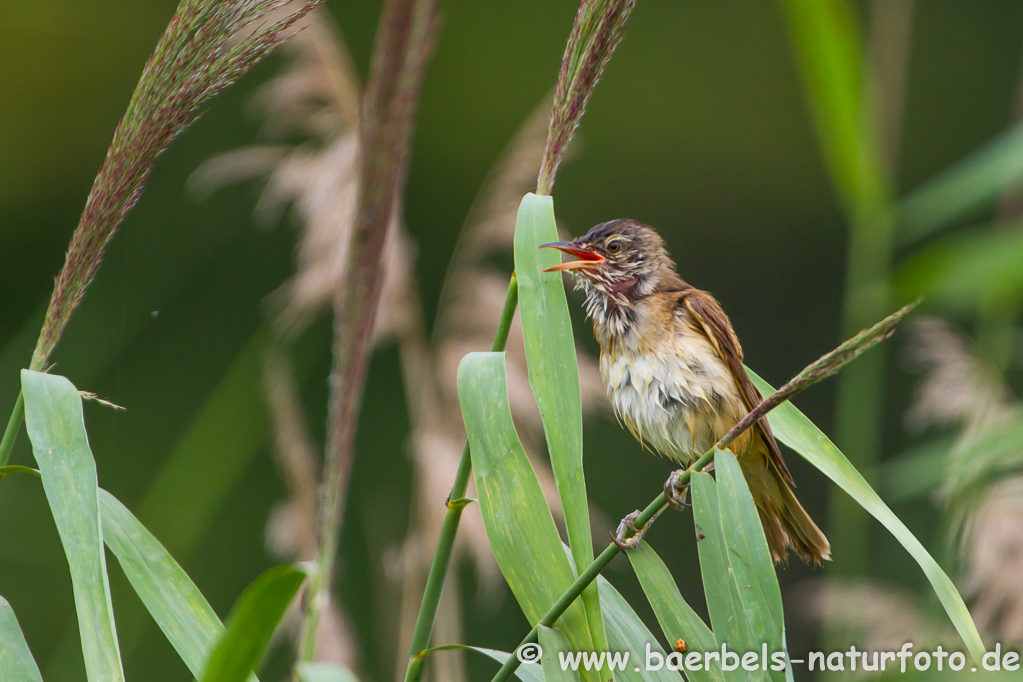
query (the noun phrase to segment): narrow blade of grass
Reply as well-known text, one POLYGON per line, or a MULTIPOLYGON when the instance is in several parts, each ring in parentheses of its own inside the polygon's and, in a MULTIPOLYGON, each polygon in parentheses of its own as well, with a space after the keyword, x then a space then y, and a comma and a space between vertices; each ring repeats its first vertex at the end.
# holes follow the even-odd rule
POLYGON ((946 307, 972 313, 984 304, 993 301, 1017 302, 1023 289, 1023 228, 1023 224, 1017 223, 1003 226, 993 226, 943 238, 931 243, 904 262, 895 273, 894 284, 905 295, 912 297, 924 295, 946 307))
MULTIPOLYGON (((936 594, 976 662, 980 661, 985 652, 985 647, 974 622, 961 596, 947 575, 915 536, 888 507, 838 448, 806 417, 792 403, 784 403, 771 413, 770 422, 775 436, 831 479, 862 507, 886 527, 920 565, 936 594)), ((774 392, 773 388, 754 373, 747 369, 748 374, 765 397, 774 392)), ((837 546, 836 551, 842 551, 842 546, 837 546)))
POLYGON ((540 626, 538 630, 538 642, 542 649, 541 665, 545 682, 579 682, 579 673, 568 668, 563 668, 561 664, 562 657, 566 654, 572 655, 573 651, 566 637, 559 629, 540 626))
POLYGON ((962 161, 956 164, 903 199, 896 207, 900 225, 899 239, 902 245, 907 245, 922 239, 948 224, 1000 199, 1006 191, 1023 179, 1023 125, 1018 125, 999 136, 962 161))
MULTIPOLYGON (((681 639, 685 642, 687 651, 705 652, 717 649, 717 642, 711 630, 683 598, 674 579, 666 566, 654 550, 644 541, 640 546, 626 553, 629 559, 666 639, 671 644, 681 639)), ((713 668, 709 670, 686 671, 690 682, 723 682, 720 669, 713 668)))
POLYGON ((658 670, 644 670, 648 645, 650 650, 664 656, 665 652, 657 640, 629 604, 603 576, 598 576, 597 581, 606 625, 608 640, 608 652, 629 652, 629 664, 623 669, 615 672, 614 677, 615 682, 679 682, 681 678, 678 672, 669 670, 666 666, 658 670))
MULTIPOLYGON (((714 454, 719 508, 730 570, 729 575, 734 580, 755 641, 761 645, 766 643, 769 652, 784 651, 784 620, 781 593, 760 518, 743 474, 734 456, 728 450, 719 450, 714 454)), ((771 678, 784 680, 784 673, 773 672, 771 678)))
POLYGON ((202 678, 203 682, 244 682, 257 668, 272 634, 309 573, 303 565, 283 565, 268 569, 246 588, 237 601, 228 617, 225 631, 212 653, 202 678))
MULTIPOLYGON (((522 682, 545 682, 541 666, 534 663, 522 663, 514 673, 517 678, 522 682)), ((495 650, 476 647, 468 647, 469 649, 483 654, 502 664, 510 657, 514 655, 509 653, 495 650)))
MULTIPOLYGON (((524 338, 529 379, 542 419, 552 466, 561 500, 569 543, 575 566, 586 566, 594 559, 583 464, 581 396, 575 343, 562 277, 558 274, 541 274, 540 270, 560 262, 559 252, 538 247, 558 239, 552 197, 527 194, 520 204, 514 235, 515 265, 519 288, 519 306, 524 338)), ((581 595, 595 650, 602 651, 607 648, 597 589, 593 584, 581 595)))
POLYGON ((114 620, 101 530, 96 466, 88 442, 78 390, 65 378, 23 369, 21 377, 25 401, 27 430, 40 471, 46 496, 51 509, 70 568, 87 676, 90 681, 114 682, 124 679, 114 620))
POLYGON ((4 598, 0 596, 0 680, 15 680, 25 682, 42 682, 41 674, 27 643, 13 610, 10 605, 4 598))
MULTIPOLYGON (((537 623, 574 580, 574 574, 536 476, 515 431, 508 402, 505 353, 469 353, 461 362, 458 373, 458 393, 470 446, 473 468, 484 525, 499 566, 528 621, 537 623)), ((577 603, 571 606, 557 622, 576 651, 593 651, 589 631, 581 606, 577 603)))
POLYGON ((100 500, 104 541, 113 553, 136 593, 193 676, 200 677, 215 644, 223 635, 225 628, 207 601, 184 571, 151 533, 133 516, 129 510, 108 492, 100 490, 100 500))
POLYGON ((736 584, 732 577, 728 554, 730 550, 722 525, 717 487, 712 477, 705 473, 697 473, 691 476, 691 487, 698 544, 698 552, 706 599, 712 627, 718 647, 726 642, 731 650, 744 652, 758 650, 760 646, 752 631, 747 612, 739 595, 736 584))

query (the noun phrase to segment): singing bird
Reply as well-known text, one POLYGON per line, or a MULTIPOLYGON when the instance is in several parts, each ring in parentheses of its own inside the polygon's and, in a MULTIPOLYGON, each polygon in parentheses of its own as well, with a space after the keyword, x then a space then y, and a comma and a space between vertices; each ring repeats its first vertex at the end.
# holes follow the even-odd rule
MULTIPOLYGON (((702 456, 763 398, 744 371, 742 350, 728 317, 713 296, 681 280, 658 232, 633 220, 617 220, 596 225, 588 233, 571 241, 544 244, 576 258, 544 270, 552 272, 569 271, 576 276, 577 287, 585 292, 585 307, 601 349, 599 370, 616 414, 640 442, 685 465, 702 456)), ((785 563, 789 548, 806 562, 819 563, 830 558, 829 542, 795 497, 792 479, 766 419, 762 419, 728 446, 740 463, 759 513, 774 562, 785 563)))

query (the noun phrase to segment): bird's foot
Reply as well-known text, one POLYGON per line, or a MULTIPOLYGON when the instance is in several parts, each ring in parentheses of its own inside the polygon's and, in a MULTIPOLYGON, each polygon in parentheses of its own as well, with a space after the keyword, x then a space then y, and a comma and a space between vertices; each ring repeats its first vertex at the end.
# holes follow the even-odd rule
POLYGON ((614 544, 623 552, 636 548, 639 544, 649 525, 649 523, 641 529, 637 529, 634 523, 635 519, 640 515, 640 511, 636 510, 622 519, 615 532, 611 534, 614 544), (631 531, 631 535, 627 534, 631 531))
POLYGON ((626 552, 639 546, 639 545, 647 531, 660 513, 659 510, 642 528, 637 528, 634 522, 641 514, 640 510, 636 510, 622 519, 615 532, 611 534, 613 542, 622 552, 626 552))
POLYGON ((692 506, 688 501, 689 483, 682 484, 679 479, 685 470, 681 468, 671 473, 664 486, 664 494, 669 504, 676 510, 681 511, 692 506))

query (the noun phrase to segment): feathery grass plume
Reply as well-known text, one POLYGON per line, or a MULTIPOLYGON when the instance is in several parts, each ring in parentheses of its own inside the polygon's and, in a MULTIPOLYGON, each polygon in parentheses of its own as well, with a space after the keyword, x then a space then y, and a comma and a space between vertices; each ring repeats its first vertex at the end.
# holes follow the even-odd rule
POLYGON ((576 129, 583 115, 593 90, 624 33, 625 24, 635 4, 635 0, 583 0, 579 9, 567 43, 555 92, 548 136, 538 180, 537 194, 550 195, 554 183, 556 173, 576 129))
POLYGON ((980 630, 999 642, 1023 643, 1023 476, 1019 473, 1023 466, 1023 408, 990 365, 978 358, 968 339, 945 321, 927 317, 917 322, 909 352, 911 363, 925 372, 906 420, 912 426, 961 426, 961 431, 950 453, 942 499, 949 517, 949 536, 955 547, 966 593, 975 598, 971 611, 980 630))
MULTIPOLYGON (((265 176, 269 179, 257 203, 257 219, 274 224, 290 203, 301 230, 295 275, 272 296, 277 313, 277 331, 287 338, 301 333, 308 321, 329 307, 344 275, 354 219, 358 170, 357 137, 359 87, 341 32, 325 11, 313 10, 298 26, 302 31, 284 47, 290 58, 281 73, 256 90, 252 103, 264 122, 263 128, 272 137, 300 136, 310 138, 297 145, 259 144, 222 153, 205 162, 188 180, 192 191, 203 196, 226 184, 265 176)), ((412 526, 436 529, 431 522, 457 464, 459 443, 446 447, 445 435, 453 430, 447 423, 455 420, 453 442, 463 438, 457 403, 439 411, 434 397, 439 393, 434 349, 427 338, 412 260, 413 242, 400 222, 385 245, 383 283, 372 340, 375 345, 389 339, 396 340, 403 373, 411 426, 410 450, 417 465, 416 487, 424 504, 413 503, 412 526)), ((319 459, 302 424, 305 416, 280 404, 280 394, 271 393, 268 383, 268 401, 272 408, 280 467, 290 496, 276 507, 267 524, 268 547, 285 558, 311 559, 317 550, 318 474, 311 478, 286 464, 319 459)), ((400 549, 387 549, 386 579, 404 583, 408 594, 410 576, 419 576, 426 539, 413 530, 400 549)), ((461 640, 460 605, 447 603, 437 626, 455 641, 461 640)), ((485 566, 494 562, 481 524, 469 524, 469 544, 485 566)), ((544 115, 535 154, 515 199, 528 190, 539 165, 547 119, 544 115)), ((320 631, 317 659, 331 656, 329 610, 320 631)), ((438 672, 447 680, 465 679, 456 669, 438 672)), ((457 665, 459 656, 448 656, 441 665, 457 665)), ((264 374, 269 383, 274 369, 267 365, 264 374)), ((280 376, 271 383, 285 390, 280 376)), ((499 301, 493 317, 501 315, 499 301)))
POLYGON ((977 437, 993 424, 1002 422, 1013 417, 1016 410, 1010 392, 993 371, 975 355, 969 340, 945 321, 934 317, 923 317, 914 321, 909 344, 906 349, 907 364, 925 373, 916 388, 913 401, 905 417, 907 426, 917 432, 929 427, 957 425, 965 427, 964 437, 977 437))
POLYGON ((1003 644, 1023 645, 1023 476, 1018 475, 997 481, 986 490, 984 495, 966 519, 958 550, 963 566, 963 580, 966 593, 975 598, 971 611, 981 631, 1003 644))
POLYGON ((97 270, 108 242, 143 192, 144 184, 160 152, 197 118, 199 106, 235 81, 288 37, 290 27, 320 1, 289 2, 284 0, 182 0, 147 64, 121 122, 117 126, 105 160, 98 173, 69 246, 65 263, 57 279, 31 363, 32 370, 42 369, 97 270))
MULTIPOLYGON (((256 92, 252 103, 272 136, 304 135, 312 138, 295 146, 275 144, 253 145, 219 154, 201 165, 188 180, 191 190, 203 196, 226 184, 265 176, 269 179, 257 203, 256 218, 269 225, 277 222, 288 205, 292 205, 300 228, 296 273, 273 297, 277 331, 291 338, 301 333, 314 317, 330 306, 344 276, 355 217, 359 168, 358 139, 359 84, 339 30, 326 12, 314 11, 300 23, 301 32, 285 47, 291 59, 281 74, 267 82, 256 92)), ((420 316, 412 273, 412 242, 402 229, 385 246, 382 292, 374 333, 375 340, 408 334, 420 316)))
POLYGON ((969 511, 992 481, 1023 466, 1023 409, 991 365, 978 357, 969 339, 941 319, 925 318, 916 325, 907 354, 910 365, 926 372, 917 388, 913 403, 907 413, 907 424, 916 430, 928 426, 951 426, 962 428, 949 453, 945 482, 941 491, 942 500, 952 513, 951 534, 957 535, 969 511))
POLYGON ((437 20, 436 0, 388 0, 384 7, 378 31, 359 121, 360 167, 356 216, 347 255, 347 264, 335 300, 333 360, 328 407, 327 439, 320 512, 318 574, 314 580, 300 653, 301 660, 311 660, 315 655, 317 633, 335 563, 344 502, 353 456, 353 446, 371 339, 383 277, 383 255, 387 237, 399 214, 410 149, 415 110, 426 65, 432 49, 437 20))

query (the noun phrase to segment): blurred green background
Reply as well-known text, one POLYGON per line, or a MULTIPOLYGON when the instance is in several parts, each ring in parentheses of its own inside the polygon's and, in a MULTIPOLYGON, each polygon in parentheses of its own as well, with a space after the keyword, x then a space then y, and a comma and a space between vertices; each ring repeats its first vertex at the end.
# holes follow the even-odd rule
MULTIPOLYGON (((295 231, 287 219, 274 229, 257 228, 251 216, 259 185, 233 186, 200 203, 185 191, 185 178, 209 156, 259 140, 259 125, 246 110, 246 96, 281 65, 275 56, 211 103, 205 115, 161 156, 143 197, 113 242, 97 280, 55 354, 56 372, 128 409, 122 413, 87 404, 86 419, 102 485, 124 501, 175 555, 223 617, 242 587, 273 561, 263 550, 268 511, 285 493, 270 459, 257 352, 265 297, 292 274, 295 231), (234 419, 212 425, 195 421, 211 401, 227 406, 234 419), (174 451, 185 451, 183 475, 171 476, 163 467, 174 451)), ((629 216, 656 226, 665 236, 685 280, 714 293, 729 313, 745 348, 747 363, 776 386, 841 340, 840 319, 847 227, 816 143, 782 11, 774 0, 639 0, 624 40, 590 103, 573 160, 560 171, 554 194, 559 218, 575 234, 600 221, 629 216)), ((176 6, 171 0, 1 0, 0 5, 0 408, 5 416, 16 396, 19 370, 29 359, 50 289, 95 174, 144 63, 176 6)), ((438 48, 425 80, 405 208, 407 226, 417 243, 416 276, 430 325, 451 250, 476 191, 510 137, 553 85, 577 3, 569 0, 445 0, 438 48)), ((1003 130, 1013 120, 1023 48, 1023 5, 1017 0, 928 0, 915 4, 898 179, 900 194, 918 186, 1003 130)), ((399 578, 387 560, 406 534, 411 484, 400 368, 393 347, 377 351, 370 370, 342 546, 341 593, 359 639, 361 667, 368 680, 394 679, 399 578)), ((56 533, 38 482, 11 476, 0 487, 0 592, 12 603, 47 681, 82 679, 70 581, 56 533)), ((609 518, 619 518, 655 495, 671 466, 647 454, 609 417, 587 423, 586 467, 592 502, 609 518)), ((113 590, 129 679, 187 680, 187 673, 115 569, 113 590)), ((464 569, 466 628, 475 644, 510 650, 528 626, 507 592, 479 594, 471 566, 464 569)), ((650 534, 688 599, 701 603, 698 570, 688 519, 665 518, 650 534)), ((300 345, 304 397, 315 434, 323 433, 330 334, 325 320, 300 345)), ((327 2, 364 77, 380 2, 327 2)), ((896 453, 909 443, 902 420, 913 378, 898 365, 899 334, 890 344, 884 451, 896 453)), ((920 573, 909 557, 875 524, 868 571, 890 582, 921 589, 920 573)), ((789 457, 801 499, 815 518, 825 519, 829 484, 794 455, 789 457)), ((928 546, 941 546, 934 507, 924 501, 894 509, 928 546)), ((834 383, 813 389, 796 402, 824 431, 830 431, 834 383)), ((643 615, 650 613, 624 560, 618 559, 607 575, 643 615)), ((814 634, 793 619, 787 635, 794 656, 813 645, 814 634)), ((795 564, 781 574, 783 592, 811 574, 795 564)), ((12 461, 29 461, 27 440, 22 436, 12 461)), ((470 680, 490 665, 470 659, 470 680)), ((579 339, 592 344, 587 328, 579 326, 579 339)))

